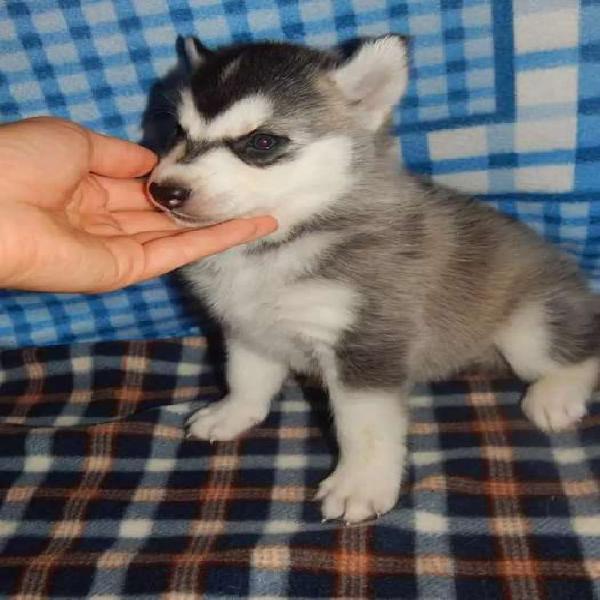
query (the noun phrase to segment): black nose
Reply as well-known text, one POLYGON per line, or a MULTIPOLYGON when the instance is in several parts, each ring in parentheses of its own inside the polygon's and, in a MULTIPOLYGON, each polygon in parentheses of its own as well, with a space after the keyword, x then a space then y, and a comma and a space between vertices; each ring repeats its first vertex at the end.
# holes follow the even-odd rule
POLYGON ((165 207, 171 209, 175 209, 181 207, 190 195, 190 189, 172 185, 161 185, 155 182, 152 182, 149 187, 149 193, 156 202, 165 207))

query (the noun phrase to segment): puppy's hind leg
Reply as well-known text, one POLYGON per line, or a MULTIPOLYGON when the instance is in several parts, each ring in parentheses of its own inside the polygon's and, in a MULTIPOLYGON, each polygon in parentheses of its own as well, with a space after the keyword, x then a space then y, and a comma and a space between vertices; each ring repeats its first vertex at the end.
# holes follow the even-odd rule
POLYGON ((587 402, 591 396, 597 379, 598 359, 590 358, 575 365, 560 366, 543 376, 530 387, 523 401, 523 410, 530 420, 544 431, 560 431, 573 425, 585 415, 587 402))
POLYGON ((522 408, 526 415, 541 429, 547 432, 563 430, 573 425, 585 415, 587 402, 591 396, 598 378, 599 361, 593 347, 594 320, 593 315, 569 314, 568 310, 552 315, 552 307, 539 303, 524 306, 518 309, 496 337, 496 344, 515 372, 524 380, 533 382, 523 399, 522 408), (556 322, 559 315, 563 322, 556 322))

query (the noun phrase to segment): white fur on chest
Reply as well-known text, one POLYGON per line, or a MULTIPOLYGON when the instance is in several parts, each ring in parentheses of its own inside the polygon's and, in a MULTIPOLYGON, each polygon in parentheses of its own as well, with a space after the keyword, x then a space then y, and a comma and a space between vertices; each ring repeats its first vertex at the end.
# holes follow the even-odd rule
POLYGON ((199 293, 212 309, 235 333, 296 366, 303 361, 302 357, 335 345, 342 331, 348 328, 354 320, 358 299, 357 292, 342 283, 311 276, 312 271, 322 253, 332 241, 330 234, 313 234, 283 246, 277 250, 258 255, 247 254, 241 249, 235 249, 186 268, 186 277, 194 283, 199 293))

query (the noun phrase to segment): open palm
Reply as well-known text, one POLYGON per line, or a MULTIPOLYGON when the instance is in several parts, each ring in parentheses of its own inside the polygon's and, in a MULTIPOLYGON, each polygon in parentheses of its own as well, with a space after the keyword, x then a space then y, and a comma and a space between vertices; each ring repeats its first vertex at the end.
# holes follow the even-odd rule
POLYGON ((271 217, 233 221, 201 230, 180 230, 170 219, 154 210, 145 195, 143 181, 137 178, 151 171, 156 159, 153 153, 135 144, 97 134, 66 121, 49 118, 35 118, 0 127, 0 286, 34 290, 88 292, 107 291, 160 275, 189 262, 268 233, 277 226, 271 217))

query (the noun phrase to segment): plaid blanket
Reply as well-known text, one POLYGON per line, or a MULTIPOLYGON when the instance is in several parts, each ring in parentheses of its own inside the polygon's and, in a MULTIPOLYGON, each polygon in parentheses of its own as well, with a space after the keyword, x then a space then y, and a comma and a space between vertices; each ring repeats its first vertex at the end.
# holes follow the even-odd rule
MULTIPOLYGON (((330 47, 353 38, 397 32, 413 36, 411 82, 405 102, 396 115, 397 132, 402 134, 402 156, 408 167, 448 185, 481 195, 502 210, 520 218, 573 254, 600 287, 600 5, 597 0, 302 0, 115 0, 10 0, 0 3, 0 118, 8 120, 44 113, 64 116, 104 132, 133 139, 141 139, 140 122, 150 88, 175 62, 175 35, 198 34, 208 46, 255 39, 283 39, 330 47)), ((161 279, 114 294, 91 296, 0 293, 0 346, 21 346, 86 341, 197 334, 200 330, 190 310, 168 279, 161 279)))
POLYGON ((218 371, 211 367, 205 338, 192 337, 181 340, 104 343, 5 351, 0 356, 0 597, 5 598, 241 598, 417 598, 435 600, 548 599, 589 600, 600 597, 600 404, 593 404, 579 430, 549 437, 534 429, 517 407, 522 386, 512 381, 490 381, 476 376, 416 390, 411 402, 410 463, 402 499, 395 510, 372 523, 349 527, 320 521, 319 507, 311 498, 320 479, 331 469, 335 455, 325 401, 319 391, 289 383, 267 421, 236 442, 209 444, 184 438, 183 421, 191 411, 217 396, 218 371))

